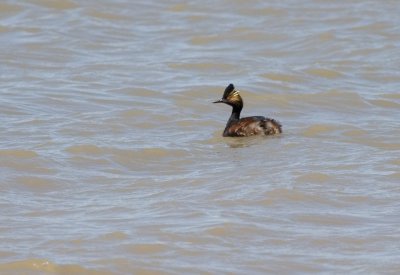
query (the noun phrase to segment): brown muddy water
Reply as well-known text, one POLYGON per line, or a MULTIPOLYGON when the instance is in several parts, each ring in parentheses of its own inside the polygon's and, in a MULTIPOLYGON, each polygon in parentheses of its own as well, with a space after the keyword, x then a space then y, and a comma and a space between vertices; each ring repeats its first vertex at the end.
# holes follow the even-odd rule
POLYGON ((247 1, 93 1, 8 0, 0 2, 0 193, 0 274, 265 274, 320 273, 400 274, 400 5, 398 1, 329 1, 315 0, 247 1), (283 125, 284 134, 278 137, 234 139, 220 137, 231 109, 210 103, 221 97, 224 87, 231 82, 240 90, 245 102, 243 115, 264 115, 278 119, 283 125))

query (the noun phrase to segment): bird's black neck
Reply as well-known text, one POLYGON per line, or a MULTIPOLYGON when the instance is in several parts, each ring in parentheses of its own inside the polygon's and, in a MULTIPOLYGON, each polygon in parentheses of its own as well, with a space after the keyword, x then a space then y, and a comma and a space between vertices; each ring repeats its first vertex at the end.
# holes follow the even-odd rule
POLYGON ((231 115, 228 120, 224 130, 223 136, 229 136, 229 134, 228 134, 230 126, 236 122, 240 119, 240 113, 242 108, 240 106, 240 108, 236 106, 231 106, 233 107, 231 115))
POLYGON ((232 112, 230 118, 228 120, 226 127, 229 127, 231 123, 240 119, 240 115, 242 108, 241 106, 232 106, 232 112))
POLYGON ((239 120, 240 116, 240 115, 242 108, 241 106, 232 106, 232 112, 230 117, 229 120, 239 120))

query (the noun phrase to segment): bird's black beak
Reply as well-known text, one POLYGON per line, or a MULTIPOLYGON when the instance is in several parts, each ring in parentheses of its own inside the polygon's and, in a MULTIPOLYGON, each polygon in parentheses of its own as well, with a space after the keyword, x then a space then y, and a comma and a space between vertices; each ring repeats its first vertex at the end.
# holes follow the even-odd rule
POLYGON ((213 103, 225 103, 225 100, 223 99, 219 99, 221 100, 214 101, 213 103))

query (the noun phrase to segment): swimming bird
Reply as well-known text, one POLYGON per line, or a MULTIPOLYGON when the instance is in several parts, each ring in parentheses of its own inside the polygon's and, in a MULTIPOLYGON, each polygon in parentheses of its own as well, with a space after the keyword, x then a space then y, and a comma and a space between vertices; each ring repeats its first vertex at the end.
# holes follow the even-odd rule
POLYGON ((277 121, 273 119, 262 116, 256 116, 240 118, 240 114, 243 107, 243 101, 240 95, 238 90, 236 90, 233 84, 229 84, 226 88, 223 95, 221 99, 212 103, 224 103, 232 107, 232 112, 230 118, 229 118, 223 133, 223 137, 244 137, 256 135, 272 135, 282 133, 282 128, 281 124, 277 121))

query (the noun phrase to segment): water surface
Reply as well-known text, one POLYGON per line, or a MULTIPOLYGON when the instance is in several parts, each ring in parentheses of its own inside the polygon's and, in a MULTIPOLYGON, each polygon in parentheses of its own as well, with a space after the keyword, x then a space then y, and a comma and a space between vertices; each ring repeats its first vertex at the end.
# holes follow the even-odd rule
POLYGON ((358 1, 334 2, 315 0, 291 1, 195 1, 179 2, 149 1, 140 4, 129 1, 64 1, 2 1, 0 5, 0 176, 0 274, 208 274, 375 273, 396 274, 400 272, 400 187, 400 96, 399 92, 400 72, 400 7, 396 1, 358 1), (221 97, 225 86, 233 82, 245 100, 243 115, 264 115, 280 120, 285 133, 277 137, 237 139, 220 137, 231 109, 210 103, 221 97))

